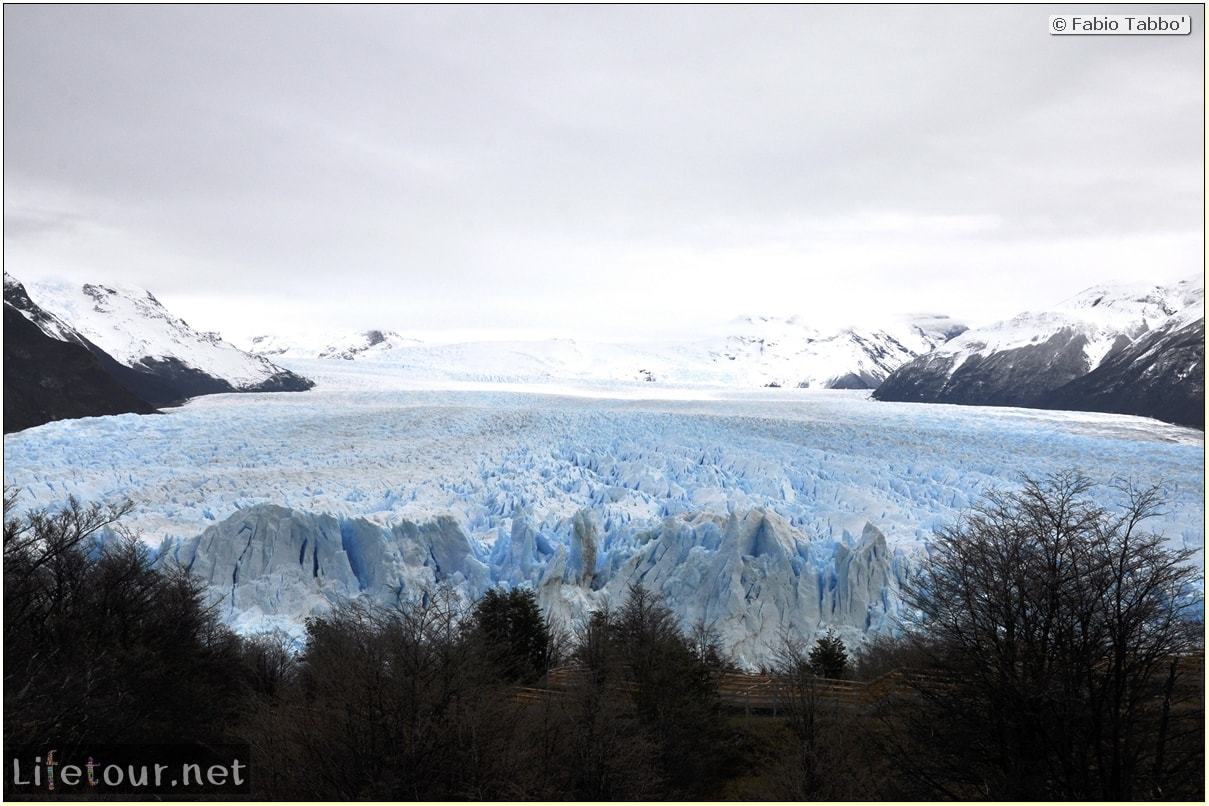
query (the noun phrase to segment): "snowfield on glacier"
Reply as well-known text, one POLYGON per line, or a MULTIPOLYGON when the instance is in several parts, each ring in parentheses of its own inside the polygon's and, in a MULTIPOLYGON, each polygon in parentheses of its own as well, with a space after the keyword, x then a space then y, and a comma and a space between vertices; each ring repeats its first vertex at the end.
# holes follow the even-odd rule
POLYGON ((940 314, 914 314, 888 318, 879 322, 820 329, 799 317, 743 316, 670 341, 606 342, 566 338, 441 342, 426 343, 391 331, 374 330, 341 334, 312 331, 299 337, 265 335, 252 339, 247 348, 255 354, 281 359, 335 358, 371 362, 413 375, 425 371, 449 378, 495 382, 525 382, 537 378, 599 383, 654 381, 676 385, 704 383, 735 387, 874 388, 895 368, 930 351, 967 328, 963 323, 940 314))
POLYGON ((249 632, 278 626, 299 634, 303 620, 348 596, 407 601, 441 582, 472 598, 494 584, 533 586, 547 611, 572 626, 637 582, 663 595, 687 626, 701 620, 716 627, 728 647, 750 666, 768 660, 784 631, 807 640, 829 625, 851 642, 894 625, 901 614, 898 591, 935 530, 951 524, 989 488, 1012 488, 1023 475, 1078 468, 1099 482, 1117 476, 1164 485, 1167 506, 1149 525, 1177 546, 1204 549, 1204 440, 1201 432, 1139 418, 1103 414, 876 402, 857 392, 586 382, 483 384, 368 362, 298 360, 281 363, 318 382, 310 393, 211 395, 153 417, 129 415, 56 422, 5 437, 5 483, 22 489, 22 507, 131 498, 136 508, 124 523, 159 551, 160 562, 180 562, 208 581, 230 624, 249 632))

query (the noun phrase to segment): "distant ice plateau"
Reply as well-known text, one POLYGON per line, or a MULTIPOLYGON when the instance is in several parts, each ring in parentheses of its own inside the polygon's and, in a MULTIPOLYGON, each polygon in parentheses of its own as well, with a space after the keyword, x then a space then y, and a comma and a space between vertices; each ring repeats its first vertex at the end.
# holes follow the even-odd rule
POLYGON ((740 316, 711 333, 701 333, 671 341, 651 342, 605 342, 566 338, 428 343, 403 337, 391 331, 369 330, 356 333, 310 333, 298 339, 269 334, 251 339, 249 351, 275 360, 321 358, 363 362, 455 381, 518 382, 553 378, 608 383, 639 381, 678 385, 712 384, 751 388, 762 387, 873 389, 895 368, 932 350, 966 329, 965 325, 944 315, 914 315, 889 318, 875 325, 821 330, 798 317, 740 316))
POLYGON ((124 415, 49 423, 5 438, 5 483, 23 489, 22 506, 58 505, 72 495, 83 501, 133 499, 136 508, 125 524, 158 550, 160 562, 178 561, 209 582, 227 621, 245 632, 281 627, 300 635, 302 621, 349 596, 406 601, 444 582, 471 599, 493 585, 532 586, 548 613, 572 626, 637 583, 662 595, 687 626, 704 620, 748 666, 767 662, 784 632, 806 639, 831 626, 851 643, 894 627, 902 613, 899 593, 936 530, 952 523, 988 489, 1016 486, 1021 477, 1076 467, 1100 482, 1116 476, 1164 484, 1167 506, 1150 525, 1177 546, 1204 550, 1204 433, 1143 418, 1087 413, 876 402, 863 392, 563 380, 511 385, 435 376, 422 367, 277 356, 279 364, 318 382, 309 393, 209 395, 155 417, 124 415))

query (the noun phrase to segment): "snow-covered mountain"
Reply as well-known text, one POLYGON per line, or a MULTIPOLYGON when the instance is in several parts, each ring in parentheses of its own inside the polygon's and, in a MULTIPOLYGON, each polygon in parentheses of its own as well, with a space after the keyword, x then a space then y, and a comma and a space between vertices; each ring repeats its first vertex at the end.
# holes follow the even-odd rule
POLYGON ((888 401, 953 403, 973 405, 1022 406, 1117 412, 1162 417, 1178 423, 1204 427, 1204 349, 1195 334, 1204 330, 1204 282, 1188 280, 1168 286, 1130 284, 1093 287, 1049 310, 1023 313, 1007 321, 968 331, 893 371, 873 394, 875 398, 888 401))
POLYGON ((252 354, 264 356, 279 356, 291 358, 336 358, 348 360, 367 357, 399 348, 422 344, 419 340, 406 338, 392 331, 372 329, 353 333, 331 333, 307 334, 300 338, 289 338, 278 335, 263 335, 252 338, 248 350, 252 354))
POLYGON ((47 337, 58 341, 93 347, 76 330, 60 319, 40 306, 31 299, 24 285, 6 272, 3 276, 4 294, 4 303, 18 312, 37 327, 47 337))
POLYGON ((798 317, 781 318, 744 316, 734 322, 735 332, 724 337, 721 345, 707 347, 705 354, 713 364, 725 366, 725 362, 734 362, 735 373, 748 379, 748 385, 773 385, 782 387, 864 389, 874 389, 893 369, 933 349, 966 329, 963 324, 942 316, 907 317, 878 328, 846 328, 833 332, 825 332, 810 327, 798 317))
POLYGON ((569 339, 431 344, 403 338, 396 333, 373 330, 316 344, 316 339, 289 339, 273 336, 256 337, 249 348, 255 353, 283 358, 335 358, 369 360, 404 371, 461 381, 522 382, 550 379, 609 382, 638 380, 676 384, 714 384, 747 387, 767 386, 809 388, 873 389, 895 368, 965 330, 965 325, 943 316, 910 316, 875 328, 849 328, 824 332, 797 318, 743 316, 733 321, 720 335, 662 343, 609 343, 569 339))
POLYGON ((139 396, 156 405, 168 405, 196 395, 238 391, 295 391, 310 388, 313 383, 256 355, 249 354, 222 340, 217 334, 196 332, 185 322, 169 313, 148 291, 134 288, 118 288, 102 285, 38 284, 22 287, 17 280, 5 274, 5 299, 50 337, 85 344, 120 366, 117 370, 107 367, 119 382, 139 396))
POLYGON ((1090 372, 1043 396, 1036 402, 1039 407, 1059 409, 1075 409, 1142 415, 1203 429, 1205 422, 1204 372, 1205 322, 1203 315, 1186 311, 1171 317, 1164 323, 1120 349, 1110 352, 1098 366, 1090 372))
POLYGON ((319 353, 319 358, 337 358, 348 360, 372 354, 376 352, 383 352, 405 346, 418 344, 418 340, 410 339, 405 339, 398 334, 390 331, 370 330, 359 333, 343 345, 334 344, 327 347, 319 353))
POLYGON ((20 284, 6 277, 4 309, 3 370, 3 432, 10 433, 61 419, 113 415, 125 413, 152 413, 154 408, 118 382, 109 370, 117 366, 115 362, 64 323, 35 305, 20 284))

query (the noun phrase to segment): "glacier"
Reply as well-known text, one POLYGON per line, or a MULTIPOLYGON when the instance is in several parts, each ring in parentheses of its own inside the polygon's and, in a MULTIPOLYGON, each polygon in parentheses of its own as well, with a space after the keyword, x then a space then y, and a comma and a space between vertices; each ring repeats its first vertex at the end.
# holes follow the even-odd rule
POLYGON ((966 329, 966 325, 940 314, 915 314, 888 318, 875 324, 851 325, 838 329, 818 329, 800 317, 742 316, 694 334, 681 334, 676 340, 652 342, 603 342, 566 338, 425 343, 390 331, 370 330, 348 335, 313 330, 301 336, 264 335, 253 338, 248 345, 250 352, 279 359, 335 358, 372 362, 412 374, 422 372, 450 379, 496 382, 527 382, 535 378, 573 380, 580 382, 657 382, 676 386, 710 384, 741 387, 874 388, 895 368, 930 351, 966 329))
POLYGON ((247 633, 279 627, 300 636, 304 620, 349 597, 365 596, 386 602, 421 598, 443 583, 470 600, 495 585, 532 587, 549 616, 572 628, 596 608, 619 601, 632 583, 661 594, 687 627, 699 621, 715 627, 727 648, 751 668, 769 661, 784 634, 804 641, 831 626, 851 645, 895 626, 904 615, 899 594, 936 530, 950 525, 988 489, 1015 487, 1021 477, 1076 467, 1098 482, 1117 476, 1165 485, 1165 513, 1149 524, 1176 546, 1194 548, 1203 563, 1204 434, 1142 418, 1091 413, 877 402, 864 391, 652 387, 645 383, 452 384, 365 363, 310 359, 288 365, 319 381, 315 390, 288 396, 252 393, 206 396, 157 416, 124 415, 55 422, 5 437, 4 484, 21 489, 20 507, 57 506, 72 496, 84 501, 134 500, 135 510, 123 524, 157 550, 157 563, 179 563, 206 581, 225 621, 247 633))

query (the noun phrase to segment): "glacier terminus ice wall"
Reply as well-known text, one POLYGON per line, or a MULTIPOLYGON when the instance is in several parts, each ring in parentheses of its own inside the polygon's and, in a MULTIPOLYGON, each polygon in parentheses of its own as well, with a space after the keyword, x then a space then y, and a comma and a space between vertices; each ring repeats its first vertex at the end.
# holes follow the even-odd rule
POLYGON ((732 652, 750 661, 766 659, 785 630, 803 640, 824 624, 855 637, 889 627, 905 557, 888 549, 884 535, 868 523, 859 538, 846 534, 838 543, 813 546, 778 514, 761 508, 725 516, 701 514, 669 517, 655 526, 623 528, 606 537, 591 509, 540 527, 518 512, 509 531, 490 550, 480 549, 451 516, 420 523, 404 520, 387 529, 362 519, 310 514, 272 504, 260 504, 242 510, 190 540, 169 542, 159 561, 179 563, 211 586, 229 620, 253 630, 266 623, 291 624, 299 614, 323 613, 332 602, 361 595, 386 603, 408 603, 444 583, 472 598, 493 585, 534 588, 545 610, 569 625, 580 622, 596 607, 621 600, 630 584, 658 591, 687 625, 702 623, 714 627, 732 652))

